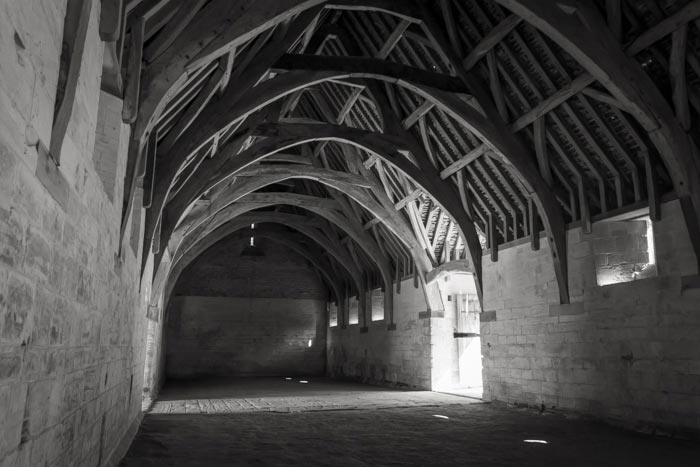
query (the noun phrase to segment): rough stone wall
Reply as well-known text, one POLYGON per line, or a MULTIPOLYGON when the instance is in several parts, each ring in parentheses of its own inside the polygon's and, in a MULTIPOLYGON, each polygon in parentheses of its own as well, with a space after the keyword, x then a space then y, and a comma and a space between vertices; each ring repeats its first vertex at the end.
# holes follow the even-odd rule
POLYGON ((700 429, 700 289, 687 289, 681 292, 682 276, 697 274, 697 266, 678 201, 673 201, 662 205, 662 220, 653 224, 659 276, 601 287, 596 284, 594 236, 585 234, 578 228, 568 231, 569 284, 572 304, 559 306, 557 287, 546 242, 534 253, 528 243, 500 251, 497 264, 484 257, 484 312, 481 316, 482 352, 484 356, 484 395, 486 399, 540 405, 583 412, 642 430, 665 429, 700 429))
POLYGON ((431 388, 431 318, 419 318, 419 313, 426 310, 425 299, 421 288, 414 288, 412 279, 402 281, 400 294, 394 291, 394 321, 397 329, 391 331, 387 330, 387 320, 380 320, 367 323, 368 332, 360 333, 361 324, 351 324, 344 329, 339 326, 330 328, 328 334, 328 374, 332 377, 352 379, 368 383, 426 389, 431 388))
MULTIPOLYGON (((98 32, 100 2, 94 1, 75 105, 61 154, 60 174, 69 190, 62 206, 35 174, 41 155, 26 142, 37 137, 45 148, 50 144, 66 0, 4 1, 0 18, 0 217, 0 425, 0 465, 104 465, 139 413, 145 316, 138 294, 138 269, 135 256, 127 251, 122 262, 114 260, 118 249, 121 200, 114 205, 106 195, 93 162, 94 137, 97 121, 103 48, 98 32)), ((125 147, 117 156, 125 158, 125 147)))
POLYGON ((593 225, 591 235, 592 249, 595 261, 597 285, 605 285, 657 276, 656 266, 651 256, 653 252, 648 251, 647 234, 648 221, 638 220, 598 222, 593 225))
POLYGON ((224 239, 207 250, 185 270, 176 285, 167 312, 165 369, 167 378, 186 378, 206 376, 315 375, 324 374, 327 319, 326 288, 312 267, 303 258, 282 245, 266 239, 256 239, 256 244, 266 255, 261 257, 240 256, 249 239, 239 239, 234 236, 224 239))

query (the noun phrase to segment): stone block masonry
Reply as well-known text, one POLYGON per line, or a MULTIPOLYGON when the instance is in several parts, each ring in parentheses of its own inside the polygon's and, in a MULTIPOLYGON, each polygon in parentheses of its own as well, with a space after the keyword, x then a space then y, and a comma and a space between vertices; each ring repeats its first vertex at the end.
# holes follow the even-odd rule
POLYGON ((166 346, 166 374, 169 379, 215 376, 316 376, 325 374, 326 303, 322 300, 275 298, 195 297, 174 297, 169 306, 170 317, 166 330, 168 342, 172 344, 166 346))
POLYGON ((560 306, 549 252, 544 244, 540 251, 531 251, 529 244, 516 246, 502 250, 496 263, 484 258, 485 311, 481 323, 484 383, 484 395, 486 399, 572 410, 589 414, 644 431, 661 430, 672 433, 700 431, 700 289, 681 290, 682 277, 697 274, 695 259, 678 201, 662 204, 662 220, 653 224, 659 276, 599 287, 596 282, 595 243, 603 240, 599 232, 586 235, 578 228, 568 231, 569 285, 573 303, 560 306))
POLYGON ((388 332, 386 320, 372 321, 368 323, 368 332, 360 333, 360 324, 351 325, 344 329, 338 326, 329 329, 328 342, 328 374, 332 377, 352 379, 373 384, 382 384, 394 386, 428 389, 431 383, 430 362, 430 319, 418 320, 419 311, 425 311, 425 302, 422 289, 413 287, 413 279, 403 281, 400 293, 394 292, 394 318, 396 329, 388 332))
POLYGON ((241 256, 241 251, 248 245, 249 239, 234 234, 209 248, 184 271, 177 282, 167 310, 165 373, 169 379, 209 376, 265 376, 324 375, 326 366, 327 290, 316 273, 304 258, 280 244, 265 238, 256 238, 256 244, 264 256, 241 256))
MULTIPOLYGON (((100 2, 94 2, 76 100, 61 154, 59 173, 68 188, 66 204, 59 204, 49 188, 35 175, 40 158, 32 140, 37 137, 41 146, 50 146, 66 1, 5 2, 0 19, 0 240, 0 450, 0 466, 104 465, 139 413, 144 344, 145 314, 139 292, 137 259, 127 247, 123 260, 117 260, 121 202, 106 194, 93 159, 94 137, 97 124, 103 50, 98 31, 100 2)), ((117 165, 124 166, 125 146, 115 156, 117 165)))
MULTIPOLYGON (((453 374, 457 366, 457 350, 452 333, 455 325, 452 315, 443 311, 430 316, 426 311, 426 301, 421 287, 414 287, 413 279, 403 280, 399 293, 394 292, 394 321, 397 329, 387 330, 388 322, 384 319, 367 322, 367 332, 359 332, 363 323, 353 324, 344 329, 338 326, 330 327, 328 334, 328 376, 353 380, 374 384, 421 389, 435 389, 441 385, 448 384, 458 377, 453 374)), ((373 298, 381 300, 382 293, 373 292, 373 298)))

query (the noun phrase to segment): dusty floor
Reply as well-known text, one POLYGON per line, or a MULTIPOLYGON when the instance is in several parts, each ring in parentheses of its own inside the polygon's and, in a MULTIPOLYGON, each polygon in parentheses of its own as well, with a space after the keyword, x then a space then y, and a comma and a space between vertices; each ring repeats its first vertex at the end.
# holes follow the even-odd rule
POLYGON ((293 465, 316 466, 643 466, 700 466, 700 444, 637 435, 596 423, 495 404, 487 404, 463 397, 419 391, 392 391, 382 388, 310 379, 308 384, 278 378, 241 381, 209 381, 197 384, 174 384, 166 388, 152 413, 146 415, 137 437, 121 465, 125 467, 146 466, 282 466, 293 465))

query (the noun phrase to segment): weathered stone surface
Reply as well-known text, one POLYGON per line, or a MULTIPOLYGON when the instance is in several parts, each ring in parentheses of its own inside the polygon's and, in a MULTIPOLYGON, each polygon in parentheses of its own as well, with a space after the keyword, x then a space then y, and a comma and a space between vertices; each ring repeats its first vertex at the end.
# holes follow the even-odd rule
MULTIPOLYGON (((93 156, 95 130, 97 122, 103 44, 98 36, 99 2, 94 1, 75 105, 64 143, 59 171, 68 194, 60 205, 35 174, 39 160, 36 148, 26 145, 25 134, 37 134, 41 146, 50 144, 66 2, 12 2, 4 6, 0 21, 0 169, 0 421, 0 465, 97 465, 102 444, 104 462, 139 411, 146 322, 139 294, 138 269, 134 255, 127 252, 120 267, 115 270, 114 254, 119 250, 118 235, 121 213, 121 199, 112 201, 103 188, 93 156), (101 385, 103 368, 110 368, 109 385, 101 385), (101 334, 102 322, 109 323, 109 333, 101 334), (106 416, 107 423, 101 431, 101 420, 106 416)), ((123 167, 126 157, 126 144, 115 153, 112 162, 123 167)))

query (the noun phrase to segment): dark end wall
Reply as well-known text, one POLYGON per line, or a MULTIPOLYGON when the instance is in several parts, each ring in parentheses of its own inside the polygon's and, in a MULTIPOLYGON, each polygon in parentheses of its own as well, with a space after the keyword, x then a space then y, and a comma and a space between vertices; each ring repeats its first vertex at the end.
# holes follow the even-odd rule
POLYGON ((185 270, 176 285, 167 311, 166 341, 166 377, 171 378, 189 378, 207 376, 319 375, 325 373, 326 317, 327 290, 312 266, 304 258, 285 247, 267 239, 256 239, 256 244, 265 256, 240 256, 249 240, 231 236, 219 242, 207 250, 185 270))

